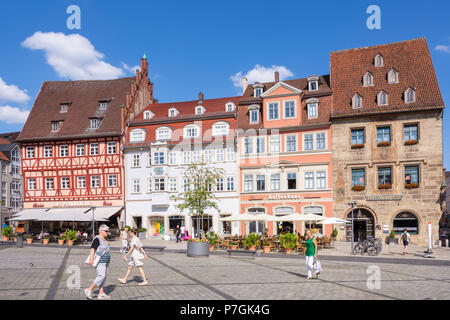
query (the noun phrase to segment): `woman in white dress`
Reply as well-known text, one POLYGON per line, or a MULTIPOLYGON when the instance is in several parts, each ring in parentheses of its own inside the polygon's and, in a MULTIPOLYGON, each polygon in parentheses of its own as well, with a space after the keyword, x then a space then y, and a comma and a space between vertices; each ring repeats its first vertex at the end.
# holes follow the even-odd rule
POLYGON ((128 261, 128 269, 126 275, 122 278, 118 278, 118 281, 124 284, 127 282, 127 279, 135 265, 138 268, 143 280, 139 285, 147 285, 148 283, 143 268, 142 269, 143 264, 142 259, 148 259, 147 253, 143 250, 142 245, 140 240, 137 236, 137 229, 133 228, 130 233, 131 240, 130 243, 130 249, 127 254, 123 256, 123 259, 128 261))

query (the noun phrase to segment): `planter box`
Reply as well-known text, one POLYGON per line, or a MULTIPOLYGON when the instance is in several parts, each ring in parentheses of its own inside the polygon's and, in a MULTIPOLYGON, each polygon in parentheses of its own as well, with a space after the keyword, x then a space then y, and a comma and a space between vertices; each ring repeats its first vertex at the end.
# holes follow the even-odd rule
POLYGON ((399 239, 397 238, 392 239, 388 237, 386 240, 386 243, 389 245, 398 245, 399 243, 399 239))
POLYGON ((269 246, 265 246, 263 247, 264 253, 270 253, 271 247, 269 246))
POLYGON ((138 238, 141 239, 146 239, 146 232, 142 232, 138 233, 138 238))
POLYGON ((27 244, 31 244, 33 240, 34 239, 29 239, 27 238, 26 240, 27 244))
POLYGON ((208 242, 197 242, 189 241, 187 244, 187 256, 192 257, 204 256, 208 257, 209 255, 210 246, 208 242))
POLYGON ((58 238, 58 243, 59 245, 63 245, 65 240, 59 240, 58 238))

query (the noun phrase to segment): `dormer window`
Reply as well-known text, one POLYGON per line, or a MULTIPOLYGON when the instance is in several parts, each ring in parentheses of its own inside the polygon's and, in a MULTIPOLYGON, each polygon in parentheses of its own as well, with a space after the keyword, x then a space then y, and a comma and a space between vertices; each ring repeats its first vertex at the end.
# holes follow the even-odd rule
POLYGON ((309 99, 306 101, 307 107, 307 111, 308 119, 317 118, 318 116, 318 109, 319 99, 315 98, 311 98, 313 99, 309 99))
POLYGON ((380 91, 377 96, 378 106, 381 106, 388 105, 388 98, 387 94, 383 91, 380 91))
POLYGON ((374 59, 374 63, 375 67, 382 67, 383 65, 383 57, 379 54, 377 54, 374 59))
POLYGON ((52 121, 52 132, 56 132, 59 131, 60 126, 60 122, 58 121, 52 121))
POLYGON ((197 115, 201 115, 205 112, 205 108, 201 106, 197 106, 195 110, 195 114, 197 115))
POLYGON ((213 133, 213 136, 220 136, 227 135, 229 131, 229 124, 225 122, 221 122, 214 124, 212 129, 213 133))
POLYGON ((108 106, 108 102, 106 101, 101 101, 99 104, 99 110, 107 110, 108 106))
POLYGON ((189 125, 184 128, 184 138, 195 138, 199 137, 200 133, 200 127, 196 125, 189 125))
POLYGON ((374 85, 373 80, 373 75, 369 72, 367 72, 363 77, 363 84, 365 87, 369 86, 373 86, 374 85))
POLYGON ((151 119, 152 115, 150 111, 145 111, 144 114, 144 119, 147 119, 145 120, 150 119, 151 119))
POLYGON ((68 106, 67 104, 63 104, 61 105, 60 106, 60 113, 67 113, 68 111, 68 106))
POLYGON ((178 110, 174 108, 170 108, 172 109, 169 109, 168 116, 170 117, 174 117, 178 114, 178 110))
POLYGON ((358 109, 362 107, 362 98, 359 94, 355 94, 352 99, 352 108, 354 109, 358 109))
POLYGON ((319 78, 315 76, 314 76, 307 78, 308 82, 308 90, 311 91, 317 91, 318 89, 318 82, 319 78))
POLYGON ((156 130, 156 139, 159 140, 170 140, 171 138, 171 129, 167 127, 161 127, 156 130))
POLYGON ((405 102, 406 103, 411 103, 415 102, 415 90, 411 88, 408 88, 404 94, 405 102))
POLYGON ((90 129, 98 129, 100 125, 102 119, 94 118, 95 119, 90 119, 90 129))
POLYGON ((263 85, 259 83, 255 83, 257 84, 253 85, 254 91, 254 96, 255 98, 260 97, 263 93, 263 85))
POLYGON ((144 141, 145 139, 145 132, 143 130, 139 129, 131 131, 130 136, 130 140, 131 142, 144 141))
POLYGON ((234 103, 227 103, 226 106, 226 112, 231 112, 235 110, 235 106, 234 103))
POLYGON ((398 73, 395 69, 391 69, 388 73, 388 83, 390 84, 394 83, 398 83, 399 82, 398 79, 398 73))

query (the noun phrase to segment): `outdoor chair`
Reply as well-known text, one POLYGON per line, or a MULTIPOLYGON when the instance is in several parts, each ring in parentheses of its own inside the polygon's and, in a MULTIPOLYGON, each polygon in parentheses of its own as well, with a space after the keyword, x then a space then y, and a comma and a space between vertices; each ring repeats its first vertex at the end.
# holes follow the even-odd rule
POLYGON ((230 242, 232 241, 228 240, 224 240, 222 245, 223 247, 223 249, 228 249, 230 246, 230 242))
POLYGON ((323 247, 328 248, 332 247, 331 246, 331 238, 329 237, 325 237, 322 241, 322 243, 323 247))
POLYGON ((299 252, 303 254, 304 245, 302 243, 298 242, 296 246, 296 250, 297 254, 299 252))

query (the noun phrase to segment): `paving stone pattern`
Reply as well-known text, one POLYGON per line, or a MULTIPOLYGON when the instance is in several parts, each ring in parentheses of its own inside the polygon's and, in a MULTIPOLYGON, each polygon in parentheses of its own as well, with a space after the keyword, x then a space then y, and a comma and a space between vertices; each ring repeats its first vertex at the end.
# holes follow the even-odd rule
MULTIPOLYGON (((309 299, 319 300, 326 299, 365 299, 370 300, 425 299, 447 299, 450 291, 450 268, 446 266, 414 265, 387 263, 377 263, 376 259, 370 262, 355 262, 322 260, 323 271, 319 280, 306 280, 306 271, 304 257, 292 258, 278 258, 256 257, 255 259, 242 257, 228 257, 224 255, 213 255, 208 258, 191 258, 178 253, 150 254, 150 260, 145 261, 144 269, 149 281, 147 286, 137 286, 141 279, 137 268, 133 271, 127 284, 120 284, 117 279, 125 274, 127 266, 119 252, 113 250, 105 290, 113 299, 120 300, 134 299, 169 300, 215 300, 268 299, 272 300, 309 299), (378 266, 381 273, 381 289, 369 289, 367 285, 369 266, 378 266)), ((89 249, 48 247, 26 247, 0 249, 0 299, 20 299, 24 300, 43 299, 70 300, 85 299, 84 289, 90 285, 95 276, 95 269, 86 265, 84 261, 89 253, 89 249), (73 274, 67 271, 79 268, 80 274, 80 288, 69 288, 66 280, 73 280, 73 274)), ((97 288, 93 296, 98 294, 97 288)))

